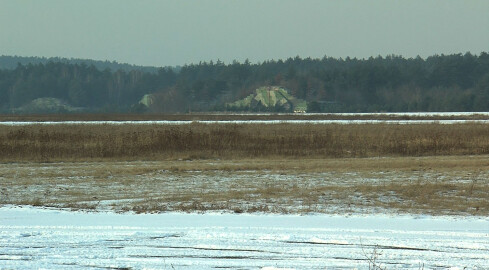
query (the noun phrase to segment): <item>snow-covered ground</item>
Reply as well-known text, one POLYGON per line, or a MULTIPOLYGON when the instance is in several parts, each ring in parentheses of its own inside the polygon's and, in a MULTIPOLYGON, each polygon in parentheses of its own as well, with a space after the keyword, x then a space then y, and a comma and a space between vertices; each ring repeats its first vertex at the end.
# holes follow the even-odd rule
POLYGON ((0 211, 0 269, 204 269, 275 269, 280 268, 303 269, 369 269, 369 259, 374 259, 387 269, 465 269, 489 269, 489 218, 370 215, 366 216, 316 215, 261 215, 209 213, 203 214, 170 213, 158 214, 118 214, 111 212, 74 212, 27 207, 4 206, 0 211))
POLYGON ((438 116, 469 116, 478 115, 489 116, 489 112, 395 112, 385 113, 381 112, 379 113, 324 113, 308 113, 308 115, 331 115, 354 116, 361 116, 365 115, 384 116, 386 115, 391 116, 411 116, 409 117, 418 116, 427 116, 431 117, 438 116))
MULTIPOLYGON (((314 115, 333 116, 345 116, 349 117, 353 116, 357 116, 361 117, 370 116, 374 118, 369 120, 364 119, 358 120, 288 120, 286 119, 280 120, 194 120, 190 121, 186 120, 181 121, 161 120, 127 121, 0 121, 0 125, 11 126, 22 126, 38 124, 41 125, 62 125, 66 124, 101 125, 125 125, 129 124, 144 125, 182 125, 194 123, 213 124, 276 124, 280 123, 301 124, 434 124, 432 123, 445 124, 477 123, 488 124, 489 120, 485 119, 456 119, 438 120, 434 119, 404 120, 397 119, 389 120, 376 120, 375 117, 458 117, 489 116, 489 112, 416 112, 414 113, 307 113, 308 116, 314 115)), ((235 115, 273 115, 265 113, 250 113, 248 114, 232 114, 235 115)), ((281 114, 284 115, 295 115, 293 114, 281 114)))
POLYGON ((183 125, 195 123, 208 124, 280 124, 284 123, 293 124, 340 124, 344 125, 349 124, 457 124, 470 123, 489 124, 489 120, 230 120, 208 121, 204 120, 186 121, 169 121, 164 120, 160 121, 46 121, 42 122, 24 121, 8 121, 0 122, 0 125, 11 126, 43 125, 129 125, 127 124, 136 125, 183 125))

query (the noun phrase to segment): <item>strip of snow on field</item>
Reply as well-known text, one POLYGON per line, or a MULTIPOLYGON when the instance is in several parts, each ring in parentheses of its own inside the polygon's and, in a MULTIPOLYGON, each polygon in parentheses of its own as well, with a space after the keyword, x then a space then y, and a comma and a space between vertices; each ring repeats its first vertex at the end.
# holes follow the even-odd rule
POLYGON ((186 125, 195 123, 204 124, 319 124, 338 124, 342 125, 355 124, 424 124, 443 124, 447 125, 452 124, 463 124, 468 123, 489 124, 489 120, 221 120, 217 121, 196 120, 192 121, 44 121, 40 122, 30 121, 8 121, 0 122, 0 125, 9 126, 48 125, 186 125))

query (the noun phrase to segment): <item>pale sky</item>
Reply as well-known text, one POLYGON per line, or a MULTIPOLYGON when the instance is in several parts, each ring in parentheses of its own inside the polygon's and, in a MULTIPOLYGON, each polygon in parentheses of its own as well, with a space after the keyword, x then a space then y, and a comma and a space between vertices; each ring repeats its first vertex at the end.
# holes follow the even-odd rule
POLYGON ((470 52, 476 54, 489 51, 489 0, 359 0, 355 1, 347 0, 177 0, 173 1, 153 0, 0 0, 0 55, 6 55, 81 58, 115 61, 140 65, 163 66, 181 65, 219 59, 227 64, 236 59, 241 62, 247 59, 254 63, 272 59, 283 59, 296 56, 318 58, 325 56, 367 58, 371 56, 395 54, 410 57, 470 52))

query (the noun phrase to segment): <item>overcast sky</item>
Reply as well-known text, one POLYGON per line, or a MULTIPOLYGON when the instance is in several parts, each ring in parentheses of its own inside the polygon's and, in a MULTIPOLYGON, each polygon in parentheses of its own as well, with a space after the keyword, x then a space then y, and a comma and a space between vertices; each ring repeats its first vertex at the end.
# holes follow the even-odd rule
POLYGON ((242 62, 247 58, 253 63, 271 59, 283 59, 296 56, 318 58, 325 56, 367 58, 371 56, 395 54, 409 57, 471 52, 477 54, 483 51, 489 51, 489 0, 404 0, 342 1, 310 0, 203 0, 195 1, 177 0, 173 1, 155 0, 0 0, 0 55, 6 55, 84 58, 124 62, 133 64, 160 66, 179 65, 219 59, 227 63, 236 60, 242 62))

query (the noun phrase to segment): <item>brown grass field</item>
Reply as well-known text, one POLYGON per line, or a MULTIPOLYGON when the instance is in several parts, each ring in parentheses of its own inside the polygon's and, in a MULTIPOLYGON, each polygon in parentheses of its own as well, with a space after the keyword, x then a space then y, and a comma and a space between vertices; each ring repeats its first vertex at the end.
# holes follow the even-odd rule
POLYGON ((183 125, 50 125, 2 126, 0 130, 0 162, 24 162, 28 161, 41 162, 69 161, 112 160, 126 161, 132 160, 216 159, 273 158, 348 158, 387 157, 431 156, 450 155, 489 155, 489 125, 481 124, 455 124, 451 125, 433 124, 394 125, 390 124, 352 124, 348 125, 332 124, 207 124, 194 123, 183 125))
POLYGON ((302 214, 313 213, 343 214, 366 213, 405 213, 439 215, 464 215, 487 216, 489 212, 489 156, 469 156, 444 157, 355 158, 333 159, 308 159, 299 161, 292 159, 202 160, 183 161, 123 161, 39 163, 0 163, 0 204, 30 205, 67 208, 77 210, 133 211, 138 213, 174 211, 210 211, 257 212, 302 214))
POLYGON ((295 213, 409 213, 439 215, 469 215, 488 216, 489 209, 489 126, 481 124, 422 124, 400 125, 376 124, 349 125, 277 124, 193 124, 184 125, 52 125, 0 126, 0 204, 32 205, 78 209, 147 212, 178 211, 213 211, 295 213))

